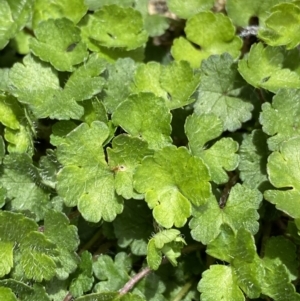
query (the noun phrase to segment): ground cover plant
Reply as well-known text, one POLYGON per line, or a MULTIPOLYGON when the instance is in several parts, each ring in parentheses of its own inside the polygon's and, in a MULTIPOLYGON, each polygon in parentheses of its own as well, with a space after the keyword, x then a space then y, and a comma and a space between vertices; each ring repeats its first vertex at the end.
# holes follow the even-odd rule
POLYGON ((300 1, 276 0, 226 0, 151 1, 145 0, 0 0, 0 300, 79 301, 220 301, 266 300, 285 301, 299 301, 300 161, 300 1))

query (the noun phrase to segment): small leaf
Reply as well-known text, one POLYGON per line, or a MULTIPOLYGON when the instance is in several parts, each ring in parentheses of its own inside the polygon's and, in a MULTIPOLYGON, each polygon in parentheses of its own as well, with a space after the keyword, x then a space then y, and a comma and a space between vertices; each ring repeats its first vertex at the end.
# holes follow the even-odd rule
POLYGON ((228 17, 220 13, 219 14, 215 14, 209 11, 201 12, 191 17, 187 22, 185 28, 186 38, 181 37, 181 38, 175 40, 171 50, 171 52, 175 60, 185 60, 189 62, 193 68, 198 68, 202 60, 203 60, 214 54, 221 54, 225 52, 229 53, 232 57, 236 58, 239 56, 242 45, 242 41, 239 37, 235 36, 235 28, 228 17), (200 49, 196 49, 193 44, 196 44, 200 49))
POLYGON ((269 152, 268 146, 266 141, 268 136, 260 130, 254 130, 251 134, 245 136, 240 147, 239 153, 240 157, 239 165, 238 167, 240 171, 240 177, 245 185, 249 186, 251 188, 257 188, 261 189, 264 184, 268 181, 267 174, 266 165, 267 159, 269 152))
POLYGON ((230 55, 225 53, 220 56, 212 56, 203 62, 201 66, 201 82, 199 88, 198 100, 195 104, 195 113, 200 114, 208 114, 212 113, 219 117, 223 122, 224 130, 234 131, 242 126, 242 123, 251 119, 251 112, 254 107, 252 103, 255 101, 256 97, 247 83, 242 79, 237 70, 237 64, 230 55))
POLYGON ((1 27, 0 36, 0 50, 4 48, 7 44, 9 40, 15 36, 26 24, 30 19, 31 15, 32 7, 34 0, 20 0, 8 1, 0 0, 0 29, 1 27))
POLYGON ((257 221, 259 217, 257 210, 262 200, 262 196, 258 190, 248 188, 237 183, 231 190, 228 199, 224 208, 220 208, 214 196, 210 198, 208 202, 205 205, 195 208, 193 213, 194 217, 190 222, 189 226, 192 230, 191 232, 192 236, 195 240, 200 241, 204 244, 207 244, 217 237, 220 232, 222 225, 226 224, 232 227, 236 231, 241 228, 246 229, 252 234, 256 234, 259 228, 259 225, 257 221))
POLYGON ((62 19, 51 19, 39 23, 34 32, 36 38, 32 38, 30 42, 30 47, 33 53, 42 60, 50 63, 59 71, 74 71, 74 66, 82 62, 87 59, 88 53, 85 45, 81 40, 79 28, 75 27, 72 21, 63 17, 62 19))
POLYGON ((273 7, 270 11, 271 14, 268 16, 263 27, 259 30, 258 35, 259 39, 263 40, 267 44, 273 46, 278 46, 285 45, 287 49, 292 49, 296 47, 300 42, 299 28, 300 16, 300 6, 297 2, 295 3, 281 3, 273 7), (281 26, 284 22, 285 26, 281 26))
POLYGON ((4 170, 1 179, 1 183, 7 191, 7 196, 10 200, 8 207, 10 210, 19 211, 26 213, 30 212, 30 214, 34 216, 37 221, 43 219, 45 213, 49 206, 49 197, 50 189, 44 184, 37 168, 33 164, 31 159, 28 155, 23 153, 24 154, 11 154, 5 157, 3 164, 4 170))
POLYGON ((133 50, 143 45, 147 41, 148 37, 147 33, 143 28, 143 19, 141 13, 130 7, 126 8, 115 5, 108 5, 110 6, 105 6, 93 14, 89 14, 86 16, 81 28, 83 40, 84 40, 90 49, 90 44, 94 43, 97 45, 113 48, 123 48, 126 50, 133 50))
POLYGON ((114 230, 116 236, 118 240, 118 244, 121 248, 125 248, 129 245, 133 254, 141 256, 147 254, 147 244, 149 239, 153 231, 153 221, 151 212, 147 206, 145 202, 137 201, 133 200, 125 201, 124 208, 122 214, 118 215, 113 222, 114 230))
POLYGON ((94 277, 93 279, 92 261, 92 257, 90 253, 86 251, 84 251, 81 256, 81 261, 75 274, 70 286, 70 291, 73 297, 81 296, 84 293, 88 291, 92 288, 94 277))
POLYGON ((0 297, 2 300, 11 301, 17 301, 17 297, 15 296, 11 290, 11 289, 3 287, 0 287, 0 297))
POLYGON ((130 85, 133 81, 134 73, 135 73, 136 65, 134 61, 130 58, 121 59, 117 60, 114 64, 107 65, 107 70, 108 76, 106 85, 104 89, 105 94, 103 102, 107 109, 109 113, 113 113, 121 102, 128 97, 131 92, 130 85))
POLYGON ((138 93, 140 94, 131 95, 118 106, 112 116, 113 123, 120 126, 132 136, 139 137, 148 142, 150 149, 157 149, 171 144, 171 140, 170 136, 171 132, 171 114, 163 99, 157 97, 151 93, 138 93))
POLYGON ((55 274, 55 270, 56 266, 54 259, 54 257, 58 254, 55 248, 55 244, 50 241, 46 239, 44 235, 38 232, 30 232, 22 242, 20 249, 21 253, 20 263, 22 267, 27 278, 40 282, 44 279, 49 280, 53 278, 55 274))
POLYGON ((76 25, 80 20, 87 12, 87 6, 84 0, 72 0, 72 3, 68 0, 54 0, 50 1, 44 0, 35 0, 34 7, 34 11, 32 23, 33 23, 33 28, 35 29, 41 21, 52 19, 58 19, 64 17, 68 18, 76 25))
POLYGON ((268 160, 267 169, 270 182, 277 188, 286 188, 283 190, 269 190, 265 191, 264 196, 268 201, 276 205, 276 208, 284 212, 294 218, 300 218, 299 202, 300 198, 299 172, 300 168, 300 151, 299 149, 300 137, 296 137, 281 143, 279 151, 275 151, 269 156, 268 160))
POLYGON ((211 265, 209 270, 206 271, 202 274, 202 278, 198 285, 198 289, 201 293, 201 301, 214 301, 218 300, 227 301, 244 301, 245 299, 244 295, 238 286, 236 277, 234 271, 230 266, 218 265, 211 265))
POLYGON ((298 268, 299 264, 297 260, 296 245, 291 241, 287 239, 283 236, 273 237, 269 238, 266 244, 264 252, 264 256, 263 261, 268 264, 268 263, 273 264, 276 262, 278 265, 283 264, 286 266, 290 281, 295 280, 298 276, 298 268))
POLYGON ((189 140, 189 146, 193 154, 203 159, 204 163, 208 166, 213 181, 218 184, 225 183, 228 181, 228 176, 225 170, 230 171, 234 170, 237 166, 239 161, 239 157, 236 153, 238 149, 238 143, 230 138, 223 138, 218 141, 208 149, 205 147, 205 143, 219 136, 223 130, 223 124, 217 116, 212 114, 202 115, 196 115, 194 114, 186 118, 185 128, 186 134, 189 140))
POLYGON ((123 200, 115 194, 114 180, 113 173, 107 165, 104 156, 102 144, 108 136, 109 130, 105 124, 96 120, 90 127, 86 124, 82 124, 76 128, 66 136, 65 140, 57 149, 57 155, 58 159, 64 166, 60 171, 57 177, 57 192, 65 199, 65 203, 69 206, 73 206, 77 205, 79 210, 85 219, 92 222, 98 222, 102 218, 107 221, 112 221, 123 208, 123 200))
POLYGON ((125 284, 130 279, 129 272, 132 267, 132 260, 126 253, 122 252, 116 255, 114 261, 110 256, 106 255, 100 255, 97 260, 93 265, 93 270, 95 275, 100 281, 95 285, 94 290, 99 293, 112 291, 117 291, 122 288, 125 284))
POLYGON ((272 104, 268 103, 264 103, 262 106, 262 111, 260 115, 260 121, 263 126, 263 131, 269 135, 274 137, 268 138, 268 144, 270 151, 279 150, 281 144, 285 141, 291 138, 296 137, 300 135, 300 121, 299 117, 300 111, 300 103, 299 98, 300 94, 299 90, 293 89, 280 89, 279 91, 273 98, 272 104))
POLYGON ((262 88, 276 93, 281 87, 288 88, 300 88, 300 76, 292 69, 285 67, 285 60, 288 56, 286 50, 282 48, 266 46, 265 49, 262 43, 253 44, 248 54, 243 59, 239 61, 239 65, 238 70, 246 81, 253 86, 257 88, 262 88))
POLYGON ((60 267, 56 269, 56 276, 60 279, 66 279, 76 268, 79 261, 78 255, 75 252, 79 244, 79 240, 77 232, 77 228, 73 225, 69 225, 69 221, 65 215, 60 212, 57 212, 53 210, 49 210, 45 215, 44 226, 44 233, 45 237, 55 243, 58 251, 58 256, 56 257, 56 261, 60 262, 60 267))
POLYGON ((170 228, 174 225, 177 227, 181 227, 186 223, 187 219, 191 214, 191 203, 199 205, 206 203, 210 195, 210 185, 208 182, 210 178, 207 168, 201 159, 190 155, 186 148, 178 148, 171 146, 162 149, 158 151, 152 156, 145 157, 140 166, 134 175, 134 186, 137 191, 141 193, 145 193, 145 198, 148 205, 153 211, 153 216, 159 224, 166 228, 170 228))
POLYGON ((201 11, 207 11, 211 9, 214 5, 214 0, 200 0, 202 1, 196 0, 185 1, 177 0, 168 0, 167 2, 169 10, 174 13, 174 14, 180 18, 184 19, 188 19, 194 15, 201 11))

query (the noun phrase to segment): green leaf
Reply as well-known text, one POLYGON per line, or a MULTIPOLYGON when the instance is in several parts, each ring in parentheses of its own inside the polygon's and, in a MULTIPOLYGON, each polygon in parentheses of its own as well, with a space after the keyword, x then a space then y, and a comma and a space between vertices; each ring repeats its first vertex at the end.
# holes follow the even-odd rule
POLYGON ((264 196, 268 201, 276 205, 277 209, 282 211, 294 218, 300 218, 299 202, 300 196, 299 174, 300 166, 300 151, 299 149, 300 137, 296 137, 282 143, 278 151, 274 151, 268 158, 267 170, 271 184, 278 188, 286 188, 283 190, 269 190, 265 191, 264 196))
POLYGON ((20 105, 17 101, 13 96, 0 94, 0 122, 4 125, 12 129, 16 130, 20 128, 20 123, 18 119, 19 119, 20 115, 22 115, 22 109, 20 105))
POLYGON ((69 19, 63 18, 61 19, 50 19, 39 23, 34 32, 36 38, 32 38, 30 42, 30 48, 32 52, 42 60, 51 63, 58 71, 74 71, 74 65, 81 63, 88 58, 88 53, 85 44, 81 41, 80 30, 69 19))
POLYGON ((291 138, 300 136, 300 122, 299 117, 300 111, 299 90, 293 89, 280 89, 277 94, 273 97, 272 104, 268 103, 264 103, 262 106, 262 111, 260 115, 260 122, 263 126, 263 131, 269 135, 274 137, 268 138, 268 144, 270 151, 279 150, 281 144, 285 141, 291 138))
POLYGON ((19 32, 18 32, 11 42, 11 43, 19 54, 25 55, 29 53, 30 51, 29 45, 29 41, 31 37, 30 33, 29 33, 24 30, 19 32))
POLYGON ((64 166, 60 171, 57 177, 57 191, 65 200, 67 206, 77 206, 85 219, 92 222, 98 222, 102 218, 106 221, 112 221, 123 209, 123 200, 115 194, 114 179, 113 173, 107 165, 104 155, 102 144, 108 136, 109 132, 108 128, 103 122, 95 121, 89 126, 83 123, 66 136, 65 141, 57 147, 57 155, 58 159, 64 166))
POLYGON ((167 2, 169 10, 174 13, 174 14, 180 18, 184 19, 188 19, 199 12, 204 11, 210 10, 214 5, 215 0, 192 0, 188 1, 172 0, 168 0, 167 2))
POLYGON ((107 109, 108 113, 113 113, 121 102, 128 97, 131 92, 130 86, 133 81, 134 73, 135 73, 136 65, 134 61, 129 58, 124 59, 120 59, 113 64, 107 65, 107 70, 108 76, 106 85, 104 89, 105 94, 103 102, 107 109))
POLYGON ((189 224, 190 228, 192 229, 191 234, 194 239, 203 243, 204 244, 208 244, 219 235, 222 225, 226 224, 236 231, 239 229, 247 229, 252 234, 256 234, 259 228, 259 225, 257 221, 259 217, 257 210, 259 207, 262 200, 262 196, 257 189, 251 189, 244 185, 236 184, 231 190, 228 199, 224 208, 220 208, 216 199, 213 195, 207 203, 193 210, 193 217, 189 224))
POLYGON ((134 0, 103 0, 100 2, 97 0, 85 0, 86 5, 88 5, 90 11, 95 11, 103 7, 104 6, 109 5, 116 4, 120 6, 127 7, 131 7, 134 2, 134 0))
POLYGON ((52 19, 58 19, 64 17, 68 18, 76 25, 80 20, 87 12, 87 6, 84 0, 74 0, 70 2, 69 0, 54 0, 50 1, 44 0, 35 0, 34 7, 34 11, 32 23, 33 23, 33 28, 35 29, 41 21, 52 19))
POLYGON ((198 285, 198 289, 201 293, 201 301, 214 301, 218 300, 227 301, 244 301, 245 298, 237 283, 237 279, 235 275, 234 271, 230 266, 218 265, 211 265, 209 270, 207 270, 202 274, 202 278, 198 285))
POLYGON ((199 74, 193 71, 188 62, 182 61, 178 62, 174 61, 169 64, 164 66, 154 62, 150 62, 147 64, 142 64, 137 67, 134 79, 134 85, 132 88, 132 93, 147 92, 153 92, 156 96, 164 98, 168 107, 172 109, 178 108, 193 102, 195 100, 192 96, 199 84, 200 79, 199 74))
POLYGON ((194 114, 187 117, 185 125, 185 131, 189 141, 189 147, 193 155, 200 157, 208 167, 213 181, 218 184, 225 183, 227 182, 229 178, 225 170, 230 171, 234 170, 237 166, 239 161, 239 157, 236 153, 238 149, 238 143, 230 138, 223 138, 218 141, 208 149, 204 146, 207 142, 219 136, 223 130, 223 124, 217 116, 212 114, 202 115, 196 115, 194 114))
POLYGON ((151 212, 147 206, 145 202, 137 201, 133 200, 125 201, 124 209, 121 215, 117 216, 113 223, 114 229, 115 234, 118 240, 118 244, 121 248, 125 248, 129 246, 133 254, 141 256, 147 254, 147 244, 149 239, 153 231, 153 221, 151 212))
POLYGON ((246 81, 253 86, 257 88, 262 88, 276 93, 281 87, 288 88, 300 88, 300 76, 292 69, 287 68, 285 65, 285 59, 287 56, 287 52, 284 48, 267 46, 265 49, 262 43, 253 44, 249 52, 243 59, 239 61, 239 65, 238 70, 246 81))
POLYGON ((97 260, 93 265, 93 270, 95 275, 100 281, 95 285, 94 290, 99 293, 112 291, 117 291, 123 287, 128 280, 129 282, 130 278, 129 273, 132 267, 132 260, 125 252, 121 252, 116 255, 114 260, 107 255, 100 255, 97 260))
POLYGON ((240 160, 238 168, 240 172, 240 177, 243 182, 243 184, 248 186, 251 188, 262 188, 262 185, 268 181, 267 176, 266 164, 269 151, 267 144, 267 135, 260 130, 254 130, 251 134, 245 136, 243 140, 239 150, 240 160))
POLYGON ((131 95, 118 106, 112 116, 113 123, 120 126, 132 136, 139 137, 148 142, 150 149, 157 149, 171 144, 171 140, 170 136, 171 132, 171 114, 164 100, 151 93, 140 93, 138 94, 131 95))
POLYGON ((265 275, 264 280, 262 283, 262 293, 277 301, 286 301, 284 300, 299 301, 300 299, 300 295, 295 292, 295 287, 290 283, 289 278, 289 274, 286 267, 282 264, 278 264, 278 262, 274 261, 269 261, 265 263, 265 275))
POLYGON ((84 251, 81 256, 81 261, 75 274, 70 286, 70 291, 73 297, 84 295, 82 294, 88 291, 91 290, 93 283, 94 277, 93 279, 92 261, 92 257, 90 253, 86 251, 84 251))
POLYGON ((193 156, 184 147, 178 148, 171 146, 157 151, 153 156, 145 157, 140 166, 134 175, 134 186, 137 191, 141 193, 145 193, 145 198, 148 205, 153 211, 153 216, 159 224, 166 228, 170 228, 174 225, 177 227, 181 227, 186 223, 187 219, 191 214, 191 203, 198 206, 206 203, 211 193, 209 181, 210 177, 206 166, 201 159, 193 156))
POLYGON ((148 33, 148 34, 150 37, 154 37, 163 35, 165 31, 169 28, 169 18, 168 20, 165 16, 157 15, 159 14, 156 14, 152 15, 146 15, 144 18, 144 27, 148 33))
POLYGON ((50 143, 55 146, 57 146, 63 143, 66 136, 77 127, 76 123, 70 120, 64 121, 66 120, 62 120, 55 123, 52 127, 52 133, 50 137, 50 143))
POLYGON ((14 245, 13 242, 5 242, 1 241, 0 244, 1 259, 0 260, 0 276, 1 278, 8 274, 13 266, 13 249, 14 245))
POLYGON ((49 188, 45 186, 39 173, 39 170, 33 165, 30 157, 26 154, 11 154, 6 156, 3 162, 3 173, 1 179, 1 183, 7 191, 7 196, 10 200, 7 208, 14 211, 20 211, 31 215, 37 220, 42 220, 46 211, 50 206, 49 201, 49 188))
POLYGON ((242 127, 242 123, 251 119, 251 112, 254 108, 252 104, 256 98, 253 91, 241 77, 237 70, 237 64, 230 55, 225 53, 220 56, 212 56, 203 62, 201 66, 201 82, 199 88, 198 100, 195 104, 195 113, 200 114, 206 114, 213 113, 219 117, 223 122, 224 130, 234 131, 242 127))
POLYGON ((16 297, 11 290, 11 289, 3 287, 0 287, 0 297, 2 300, 11 301, 17 301, 17 298, 16 297))
POLYGON ((123 48, 126 50, 132 50, 142 46, 147 41, 148 37, 147 33, 143 28, 143 19, 141 13, 130 7, 125 8, 115 5, 104 6, 104 7, 92 14, 87 15, 83 21, 81 27, 83 39, 91 50, 93 50, 90 45, 94 44, 111 48, 123 48))
MULTIPOLYGON (((239 26, 244 27, 249 25, 249 20, 254 16, 258 18, 260 26, 263 26, 266 18, 270 15, 270 11, 273 6, 284 1, 280 0, 266 0, 262 1, 258 0, 251 1, 245 0, 226 0, 226 9, 228 16, 232 19, 235 24, 239 26)), ((283 0, 288 1, 290 0, 283 0)))
POLYGON ((0 49, 3 49, 7 45, 8 41, 16 35, 26 24, 30 20, 33 2, 32 0, 1 0, 0 3, 0 49))
POLYGON ((114 171, 115 175, 115 184, 116 192, 120 195, 126 199, 134 198, 139 199, 143 198, 143 196, 135 192, 133 188, 133 175, 137 167, 145 156, 154 154, 152 153, 154 152, 148 149, 148 144, 140 139, 129 136, 123 134, 114 138, 112 144, 113 149, 107 147, 107 152, 109 164, 110 168, 114 171))
POLYGON ((37 284, 30 285, 30 286, 22 282, 14 280, 15 279, 3 279, 5 280, 0 280, 0 286, 6 287, 13 291, 18 297, 18 300, 22 300, 26 301, 33 300, 46 301, 50 301, 50 300, 46 293, 44 289, 41 285, 37 284))
POLYGON ((84 114, 83 107, 75 102, 90 98, 95 94, 100 92, 104 83, 103 79, 97 76, 104 71, 105 65, 103 59, 98 59, 96 55, 91 55, 88 61, 74 72, 68 80, 63 90, 60 87, 57 73, 53 68, 46 64, 41 62, 28 54, 23 61, 24 65, 17 62, 11 70, 10 75, 11 93, 18 98, 20 102, 28 104, 36 117, 43 118, 47 117, 61 119, 69 119, 71 118, 78 119, 84 114), (38 81, 39 85, 35 85, 38 81))
POLYGON ((165 255, 173 266, 177 266, 177 259, 181 254, 181 250, 184 244, 186 244, 184 240, 180 235, 180 231, 176 229, 166 229, 168 230, 163 230, 155 234, 148 244, 147 249, 147 261, 150 268, 154 270, 157 270, 161 263, 163 253, 165 255))
POLYGON ((102 101, 100 101, 97 97, 83 101, 82 105, 84 108, 84 114, 81 118, 82 121, 88 124, 91 124, 92 122, 97 120, 106 123, 108 123, 108 118, 106 110, 104 105, 102 101))
POLYGON ((269 238, 265 246, 264 252, 264 256, 263 260, 267 265, 276 263, 277 265, 284 264, 286 267, 289 274, 289 280, 291 281, 295 280, 298 276, 298 268, 299 264, 297 260, 296 245, 291 241, 287 239, 283 236, 273 237, 269 238))
POLYGON ((21 253, 20 264, 21 264, 25 274, 28 279, 32 279, 35 281, 40 282, 44 279, 49 280, 53 278, 55 274, 55 270, 56 266, 54 258, 57 254, 55 244, 45 238, 44 234, 37 232, 30 232, 22 242, 20 249, 21 253))
POLYGON ((261 28, 258 33, 258 37, 262 40, 267 44, 273 46, 278 46, 285 45, 287 49, 292 49, 296 47, 300 42, 299 28, 300 16, 300 6, 297 2, 295 3, 281 3, 275 6, 270 10, 271 14, 267 18, 265 21, 264 27, 261 28), (281 26, 284 22, 285 26, 281 26))
POLYGON ((232 57, 237 58, 240 54, 240 50, 242 46, 242 41, 239 37, 235 36, 235 28, 229 18, 222 14, 214 14, 211 12, 207 11, 205 12, 201 12, 193 16, 187 21, 185 29, 186 38, 181 37, 175 40, 171 49, 172 56, 177 60, 185 60, 189 62, 193 68, 199 68, 201 61, 214 54, 221 54, 227 51, 232 57), (194 47, 193 44, 200 46, 200 50, 194 47))
POLYGON ((8 91, 8 77, 10 69, 8 68, 0 68, 0 90, 4 91, 8 91))
POLYGON ((45 213, 44 228, 44 235, 55 244, 57 249, 59 253, 56 258, 56 262, 60 264, 56 271, 56 276, 60 279, 66 279, 77 267, 79 260, 78 256, 75 252, 79 244, 79 240, 77 232, 77 228, 73 225, 69 225, 69 220, 63 213, 54 211, 54 210, 49 211, 45 213))

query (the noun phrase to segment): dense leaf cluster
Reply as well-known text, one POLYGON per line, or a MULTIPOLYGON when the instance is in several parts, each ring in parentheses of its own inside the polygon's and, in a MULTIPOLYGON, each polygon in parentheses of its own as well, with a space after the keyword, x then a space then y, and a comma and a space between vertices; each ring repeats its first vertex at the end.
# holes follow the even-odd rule
POLYGON ((205 0, 169 1, 137 0, 0 0, 0 292, 0 300, 83 301, 196 301, 238 301, 249 300, 300 301, 299 269, 300 225, 300 38, 299 32, 300 2, 290 0, 231 0, 223 1, 205 0))

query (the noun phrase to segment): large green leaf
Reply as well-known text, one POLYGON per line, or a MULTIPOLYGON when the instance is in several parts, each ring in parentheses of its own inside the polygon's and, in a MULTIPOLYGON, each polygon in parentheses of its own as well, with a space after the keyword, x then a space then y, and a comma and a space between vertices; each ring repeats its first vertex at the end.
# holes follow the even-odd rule
POLYGON ((134 186, 137 191, 141 193, 145 193, 145 198, 148 205, 153 211, 153 216, 159 224, 166 228, 170 228, 174 225, 177 227, 181 227, 186 223, 187 219, 191 214, 191 204, 201 205, 206 203, 210 195, 210 185, 208 182, 210 178, 208 170, 206 166, 200 158, 192 156, 184 147, 178 148, 171 146, 157 151, 153 156, 145 157, 140 166, 134 175, 134 186))
POLYGON ((57 177, 57 191, 65 200, 66 206, 73 206, 77 205, 84 218, 89 221, 97 222, 102 218, 107 221, 112 221, 123 208, 123 200, 115 194, 115 188, 113 171, 109 168, 105 160, 102 144, 108 136, 109 130, 105 124, 96 120, 89 126, 83 123, 68 134, 63 142, 57 147, 57 154, 58 160, 64 165, 57 177))
POLYGON ((198 99, 194 106, 196 114, 205 114, 212 113, 218 116, 223 122, 224 130, 234 131, 242 126, 242 123, 248 121, 252 116, 251 112, 254 108, 253 104, 256 98, 256 97, 253 91, 240 75, 237 70, 237 64, 230 55, 226 54, 219 56, 212 56, 203 62, 201 66, 201 81, 198 93, 198 99))
POLYGON ((239 56, 242 45, 242 41, 239 37, 235 35, 235 29, 230 19, 226 16, 222 14, 214 14, 211 12, 207 11, 205 12, 201 12, 188 19, 185 29, 186 38, 181 37, 175 40, 171 50, 171 52, 175 60, 186 60, 195 68, 199 67, 202 60, 203 60, 214 54, 220 54, 227 52, 236 59, 239 56), (193 43, 200 47, 199 51, 193 44, 193 43))

